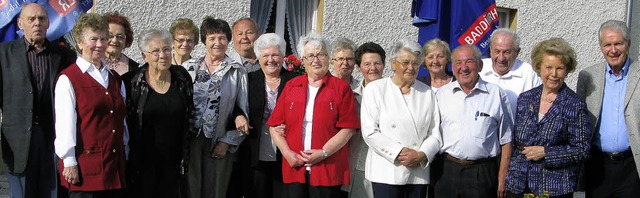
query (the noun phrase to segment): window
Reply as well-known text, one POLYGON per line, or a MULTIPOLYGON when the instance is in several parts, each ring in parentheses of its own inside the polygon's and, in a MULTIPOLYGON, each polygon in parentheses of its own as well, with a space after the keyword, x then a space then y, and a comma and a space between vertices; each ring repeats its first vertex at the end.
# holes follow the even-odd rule
POLYGON ((517 10, 513 9, 507 8, 498 7, 497 10, 498 11, 499 23, 500 28, 508 28, 514 31, 517 27, 516 20, 517 22, 517 10))

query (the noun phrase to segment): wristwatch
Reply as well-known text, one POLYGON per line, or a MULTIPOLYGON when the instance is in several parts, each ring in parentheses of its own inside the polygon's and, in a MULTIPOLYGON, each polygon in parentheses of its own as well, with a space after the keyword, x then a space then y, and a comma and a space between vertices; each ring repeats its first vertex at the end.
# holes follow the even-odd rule
POLYGON ((323 149, 322 150, 323 156, 324 158, 328 157, 328 153, 323 149))

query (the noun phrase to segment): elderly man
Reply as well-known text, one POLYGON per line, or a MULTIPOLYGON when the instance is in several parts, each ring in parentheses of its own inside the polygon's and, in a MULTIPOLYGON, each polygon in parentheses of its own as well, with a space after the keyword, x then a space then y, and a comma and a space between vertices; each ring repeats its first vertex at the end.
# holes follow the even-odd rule
POLYGON ((251 18, 241 18, 236 21, 232 26, 234 48, 229 55, 233 60, 243 65, 248 74, 249 73, 260 69, 260 65, 254 51, 254 43, 256 39, 260 36, 257 25, 251 18))
POLYGON ((589 67, 580 72, 578 77, 577 92, 580 97, 584 98, 592 120, 591 125, 595 135, 592 139, 592 148, 586 170, 587 195, 591 197, 638 197, 640 193, 640 135, 640 95, 638 86, 640 77, 640 66, 637 62, 633 62, 628 56, 630 43, 629 30, 623 21, 611 20, 602 24, 599 30, 599 39, 600 49, 606 61, 589 67))
POLYGON ((457 80, 444 86, 436 93, 441 112, 441 122, 443 145, 440 151, 445 159, 441 178, 435 183, 435 197, 476 197, 480 198, 501 197, 505 196, 505 184, 507 169, 511 154, 511 134, 513 126, 507 96, 501 88, 494 84, 489 83, 481 79, 478 74, 483 66, 479 49, 472 45, 464 45, 455 49, 453 53, 453 72, 457 80))
POLYGON ((18 19, 18 27, 24 31, 24 36, 14 41, 0 44, 0 74, 2 90, 0 100, 4 119, 2 125, 2 149, 3 159, 9 170, 8 179, 12 197, 57 197, 56 164, 54 160, 55 155, 53 149, 54 134, 53 93, 54 81, 59 72, 66 67, 75 62, 76 57, 75 53, 68 49, 50 42, 45 38, 49 23, 46 10, 40 5, 32 3, 24 5, 18 19))
POLYGON ((507 28, 501 28, 494 31, 490 37, 490 54, 491 58, 483 59, 484 66, 480 73, 481 78, 490 83, 496 84, 502 88, 507 94, 510 104, 511 110, 515 111, 517 100, 519 94, 532 88, 539 86, 541 83, 541 79, 529 63, 526 63, 517 58, 520 51, 520 40, 516 33, 507 28))

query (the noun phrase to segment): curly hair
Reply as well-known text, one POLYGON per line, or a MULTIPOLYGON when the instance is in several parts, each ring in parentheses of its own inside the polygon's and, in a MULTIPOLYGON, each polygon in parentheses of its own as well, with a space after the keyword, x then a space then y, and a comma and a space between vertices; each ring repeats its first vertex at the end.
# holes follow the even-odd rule
POLYGON ((122 15, 118 12, 116 11, 117 12, 112 12, 106 13, 102 16, 107 20, 108 24, 115 24, 120 25, 124 27, 126 39, 125 40, 125 48, 131 47, 132 46, 134 34, 132 30, 132 27, 127 17, 126 17, 122 15))
POLYGON ((85 30, 88 29, 96 31, 103 31, 106 33, 108 30, 108 24, 104 17, 98 14, 92 13, 82 13, 78 18, 74 27, 72 31, 72 33, 78 43, 84 39, 83 35, 85 30))
POLYGON ((192 36, 194 40, 194 45, 197 45, 199 41, 198 34, 199 36, 199 30, 198 28, 191 19, 185 18, 177 18, 171 25, 169 29, 169 31, 173 37, 177 36, 179 34, 192 34, 192 36))

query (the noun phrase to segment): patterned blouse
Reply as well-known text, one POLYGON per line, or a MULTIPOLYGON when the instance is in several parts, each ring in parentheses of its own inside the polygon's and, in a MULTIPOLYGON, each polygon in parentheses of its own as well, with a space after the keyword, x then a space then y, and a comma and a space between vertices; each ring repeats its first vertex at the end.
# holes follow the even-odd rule
POLYGON ((219 108, 222 79, 232 66, 223 62, 218 66, 214 72, 210 74, 205 61, 202 61, 198 71, 197 70, 194 85, 194 101, 196 112, 196 126, 201 129, 206 138, 214 138, 214 130, 217 126, 219 114, 219 108), (205 123, 212 123, 210 124, 203 124, 205 123))

